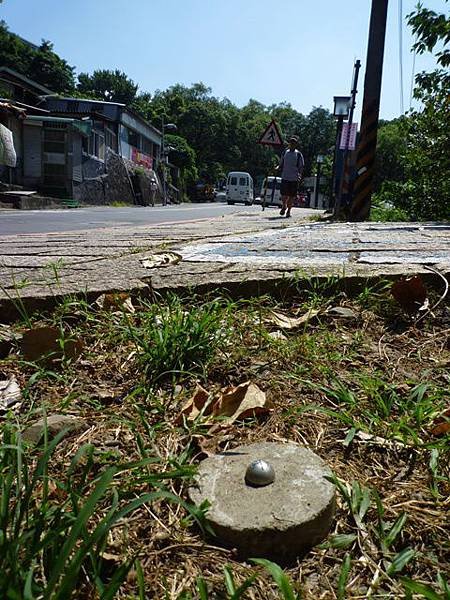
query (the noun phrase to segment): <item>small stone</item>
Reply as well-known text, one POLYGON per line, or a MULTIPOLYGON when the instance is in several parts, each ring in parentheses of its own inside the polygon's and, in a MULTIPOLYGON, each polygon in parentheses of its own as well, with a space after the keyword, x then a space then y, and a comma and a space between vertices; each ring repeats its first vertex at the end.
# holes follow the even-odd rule
POLYGON ((328 314, 335 317, 341 318, 352 319, 356 319, 358 315, 351 309, 344 307, 333 307, 328 310, 327 313, 328 314))
POLYGON ((241 556, 252 557, 265 557, 280 561, 291 560, 307 549, 322 541, 329 531, 333 520, 335 508, 335 486, 325 478, 332 473, 323 460, 311 451, 293 443, 257 443, 238 447, 226 452, 209 457, 200 464, 196 480, 196 485, 189 490, 190 499, 198 506, 207 499, 210 505, 206 516, 219 541, 232 548, 237 548, 241 556), (247 485, 244 476, 249 463, 256 460, 263 460, 272 466, 276 475, 275 480, 269 486, 257 487, 247 485))
MULTIPOLYGON (((79 418, 71 415, 54 414, 47 417, 47 428, 49 438, 53 437, 63 430, 67 429, 72 432, 86 428, 86 424, 79 418)), ((38 443, 44 434, 45 420, 41 419, 25 429, 22 435, 24 440, 34 443, 38 443)))

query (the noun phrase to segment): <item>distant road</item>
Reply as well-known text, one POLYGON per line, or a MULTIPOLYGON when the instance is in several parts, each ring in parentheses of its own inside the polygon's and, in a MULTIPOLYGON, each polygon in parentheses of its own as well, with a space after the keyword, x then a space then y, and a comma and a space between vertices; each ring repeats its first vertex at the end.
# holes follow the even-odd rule
POLYGON ((222 203, 191 204, 171 205, 164 207, 90 207, 74 209, 36 210, 0 210, 0 236, 33 233, 43 233, 84 230, 89 229, 151 225, 205 219, 242 211, 261 211, 261 207, 256 205, 249 207, 241 205, 232 206, 222 203))

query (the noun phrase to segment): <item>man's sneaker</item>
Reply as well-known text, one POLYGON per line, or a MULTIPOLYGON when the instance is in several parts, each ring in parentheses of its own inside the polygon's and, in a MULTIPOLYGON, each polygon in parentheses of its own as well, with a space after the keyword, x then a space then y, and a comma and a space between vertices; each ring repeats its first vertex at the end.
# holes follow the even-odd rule
POLYGON ((291 214, 289 210, 286 214, 286 218, 290 218, 291 216, 291 214))
POLYGON ((280 211, 280 213, 279 213, 282 217, 285 213, 285 210, 287 210, 283 207, 280 211))

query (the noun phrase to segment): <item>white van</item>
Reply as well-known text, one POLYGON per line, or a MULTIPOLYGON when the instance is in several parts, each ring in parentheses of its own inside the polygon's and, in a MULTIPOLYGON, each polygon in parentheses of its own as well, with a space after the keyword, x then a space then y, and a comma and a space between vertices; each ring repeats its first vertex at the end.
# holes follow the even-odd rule
POLYGON ((281 178, 279 177, 270 176, 264 179, 261 190, 261 204, 264 204, 266 206, 282 206, 281 193, 281 178))
POLYGON ((249 173, 243 172, 230 172, 227 177, 226 190, 226 199, 228 204, 234 204, 240 202, 244 203, 245 205, 249 205, 253 204, 254 198, 254 193, 253 180, 249 173))

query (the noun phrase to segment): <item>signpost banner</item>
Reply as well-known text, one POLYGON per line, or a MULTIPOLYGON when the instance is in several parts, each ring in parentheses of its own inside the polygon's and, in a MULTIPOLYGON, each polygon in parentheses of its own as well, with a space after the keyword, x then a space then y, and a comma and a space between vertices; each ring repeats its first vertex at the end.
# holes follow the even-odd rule
POLYGON ((281 134, 275 120, 272 120, 267 127, 259 139, 257 143, 263 145, 271 146, 275 147, 279 147, 283 146, 283 142, 281 134))
POLYGON ((340 150, 355 150, 356 144, 357 129, 358 125, 357 123, 344 123, 343 125, 341 137, 340 142, 340 150))
POLYGON ((143 153, 136 149, 137 148, 132 147, 131 160, 135 163, 148 169, 153 169, 153 161, 152 157, 148 156, 147 154, 143 153))

